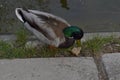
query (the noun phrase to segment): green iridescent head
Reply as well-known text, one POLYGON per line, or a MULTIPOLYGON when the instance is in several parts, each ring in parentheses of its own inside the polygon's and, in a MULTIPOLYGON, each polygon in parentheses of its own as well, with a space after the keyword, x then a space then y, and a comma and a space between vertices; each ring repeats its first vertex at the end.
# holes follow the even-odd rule
POLYGON ((66 27, 63 31, 63 32, 66 38, 67 37, 72 37, 76 40, 78 40, 82 38, 84 33, 83 34, 83 30, 76 26, 69 26, 71 27, 66 27))

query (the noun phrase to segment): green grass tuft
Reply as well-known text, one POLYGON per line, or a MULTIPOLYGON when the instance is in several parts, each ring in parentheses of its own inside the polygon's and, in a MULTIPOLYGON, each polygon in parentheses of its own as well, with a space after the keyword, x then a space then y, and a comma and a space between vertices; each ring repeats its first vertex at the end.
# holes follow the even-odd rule
POLYGON ((36 52, 35 48, 25 48, 24 46, 20 47, 16 47, 12 45, 11 44, 4 41, 0 41, 0 58, 26 58, 35 57, 35 52, 36 52))
POLYGON ((23 28, 22 28, 15 33, 16 37, 16 41, 15 45, 17 46, 21 46, 22 44, 22 46, 26 44, 28 36, 28 35, 27 31, 23 28))
POLYGON ((97 55, 97 51, 98 53, 102 48, 104 45, 105 44, 113 41, 114 40, 113 36, 104 37, 97 35, 99 36, 95 36, 94 38, 86 40, 87 41, 83 42, 82 47, 83 51, 87 51, 90 53, 86 54, 92 56, 90 55, 94 56, 92 55, 97 55))

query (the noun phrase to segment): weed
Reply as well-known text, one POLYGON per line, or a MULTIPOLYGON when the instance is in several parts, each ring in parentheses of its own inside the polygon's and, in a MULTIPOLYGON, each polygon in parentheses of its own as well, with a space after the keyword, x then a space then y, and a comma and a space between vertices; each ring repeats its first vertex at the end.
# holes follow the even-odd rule
POLYGON ((97 51, 98 53, 105 44, 110 42, 114 40, 113 36, 104 37, 97 35, 99 36, 95 36, 94 38, 86 40, 87 41, 83 42, 82 47, 83 51, 87 51, 90 52, 86 54, 92 56, 97 55, 97 51))
POLYGON ((26 41, 27 43, 28 34, 26 30, 22 28, 20 30, 15 33, 16 37, 16 44, 15 42, 16 46, 21 46, 25 45, 26 41))

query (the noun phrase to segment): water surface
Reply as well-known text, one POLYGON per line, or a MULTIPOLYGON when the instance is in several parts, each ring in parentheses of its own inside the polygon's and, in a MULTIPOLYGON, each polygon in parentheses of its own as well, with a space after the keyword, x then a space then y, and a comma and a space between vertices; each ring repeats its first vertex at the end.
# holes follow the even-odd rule
POLYGON ((19 7, 23 7, 31 9, 41 10, 47 12, 49 12, 56 15, 61 17, 65 19, 72 25, 77 25, 82 28, 85 32, 103 32, 108 31, 106 32, 120 31, 120 0, 0 0, 0 32, 13 32, 17 31, 20 27, 23 27, 23 25, 16 17, 14 12, 15 8, 19 7))

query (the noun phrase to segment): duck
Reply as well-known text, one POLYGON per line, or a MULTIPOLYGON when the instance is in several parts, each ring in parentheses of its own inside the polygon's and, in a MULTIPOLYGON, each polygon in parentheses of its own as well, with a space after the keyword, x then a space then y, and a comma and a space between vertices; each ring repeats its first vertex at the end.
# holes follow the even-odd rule
POLYGON ((15 13, 17 17, 24 25, 26 29, 27 29, 35 35, 38 39, 39 40, 43 43, 45 44, 59 48, 68 48, 74 44, 76 40, 77 41, 80 41, 83 36, 84 33, 82 29, 79 27, 71 25, 64 19, 55 15, 54 15, 50 13, 45 12, 36 10, 32 10, 23 8, 16 8, 15 11, 15 13))

